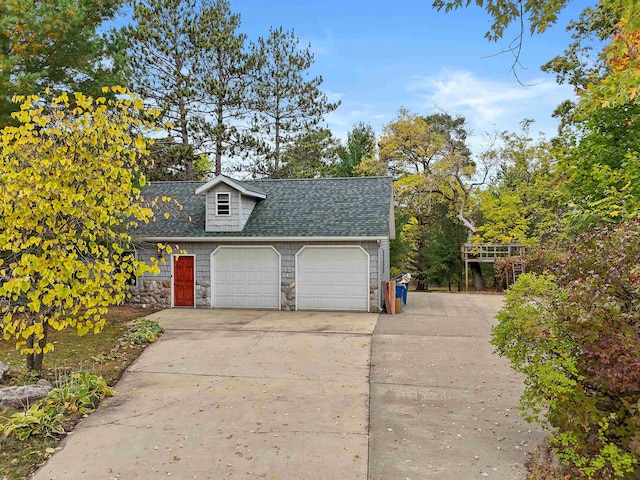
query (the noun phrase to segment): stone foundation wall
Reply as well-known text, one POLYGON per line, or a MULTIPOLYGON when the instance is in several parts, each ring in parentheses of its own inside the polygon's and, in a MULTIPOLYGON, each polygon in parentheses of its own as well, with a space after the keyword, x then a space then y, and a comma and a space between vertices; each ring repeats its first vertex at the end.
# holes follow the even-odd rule
MULTIPOLYGON (((171 305, 171 285, 169 280, 144 280, 140 279, 137 285, 130 287, 129 292, 131 296, 127 301, 127 304, 145 307, 152 307, 169 308, 171 305)), ((209 285, 203 285, 196 283, 195 296, 196 306, 202 308, 209 308, 211 304, 209 285)))
POLYGON ((370 313, 379 313, 381 310, 378 299, 378 290, 379 286, 375 283, 370 283, 370 297, 369 295, 370 303, 370 313))
POLYGON ((196 287, 196 297, 195 299, 196 303, 196 307, 205 308, 210 308, 211 306, 210 285, 203 285, 197 282, 196 287))
POLYGON ((131 296, 126 303, 133 305, 145 307, 159 307, 166 308, 170 307, 171 285, 169 280, 163 280, 139 279, 138 284, 130 287, 129 292, 131 296))
POLYGON ((296 306, 295 291, 295 282, 282 282, 281 287, 281 310, 286 311, 294 311, 296 306))

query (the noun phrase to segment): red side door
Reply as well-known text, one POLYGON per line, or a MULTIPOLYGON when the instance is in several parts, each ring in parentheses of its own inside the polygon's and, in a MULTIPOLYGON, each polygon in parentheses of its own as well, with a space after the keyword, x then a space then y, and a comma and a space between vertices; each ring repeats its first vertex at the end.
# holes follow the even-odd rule
POLYGON ((174 306, 183 306, 194 307, 194 256, 174 256, 174 306))

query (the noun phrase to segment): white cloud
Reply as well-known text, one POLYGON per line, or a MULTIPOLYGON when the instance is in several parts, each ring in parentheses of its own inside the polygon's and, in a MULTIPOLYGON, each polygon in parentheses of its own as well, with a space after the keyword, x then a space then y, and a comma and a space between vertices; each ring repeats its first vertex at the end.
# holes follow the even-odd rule
POLYGON ((519 122, 525 118, 535 119, 537 129, 552 134, 557 122, 551 118, 551 113, 560 102, 572 96, 571 88, 557 85, 552 79, 543 78, 535 79, 526 86, 520 85, 514 77, 507 77, 503 80, 499 80, 477 76, 472 72, 464 70, 450 70, 444 69, 434 76, 410 78, 405 87, 406 92, 414 96, 415 100, 413 104, 428 110, 441 109, 453 115, 459 114, 466 117, 472 130, 477 134, 495 129, 502 130, 517 130, 519 122))

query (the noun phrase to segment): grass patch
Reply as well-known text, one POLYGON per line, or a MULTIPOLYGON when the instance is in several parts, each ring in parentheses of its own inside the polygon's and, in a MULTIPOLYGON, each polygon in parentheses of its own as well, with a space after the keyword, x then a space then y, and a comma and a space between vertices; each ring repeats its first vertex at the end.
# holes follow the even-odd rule
MULTIPOLYGON (((110 308, 102 331, 98 334, 89 333, 81 338, 71 329, 50 333, 49 339, 55 345, 55 350, 45 355, 42 376, 53 382, 63 372, 72 372, 87 371, 103 377, 109 386, 113 386, 121 376, 125 369, 138 357, 146 345, 136 345, 129 343, 130 321, 149 315, 153 310, 121 306, 110 308)), ((32 473, 54 452, 59 439, 39 436, 33 436, 23 440, 8 437, 0 442, 0 478, 11 480, 24 480, 32 473)), ((26 360, 15 348, 14 343, 0 338, 0 362, 10 365, 10 375, 2 382, 4 386, 31 383, 26 370, 26 360)), ((68 432, 83 416, 79 413, 68 417, 64 420, 64 427, 68 432)), ((14 411, 0 411, 0 423, 6 423, 7 419, 14 411)))
POLYGON ((3 475, 2 479, 17 480, 27 479, 30 474, 50 456, 50 451, 56 448, 58 440, 46 437, 35 437, 22 441, 13 438, 10 438, 3 441, 0 453, 0 475, 3 475))
MULTIPOLYGON (((121 340, 128 332, 131 321, 151 314, 153 310, 132 307, 120 306, 110 308, 106 316, 106 321, 103 330, 97 334, 90 332, 82 337, 78 336, 72 328, 61 331, 50 331, 49 338, 55 349, 44 356, 42 377, 51 381, 55 380, 56 369, 64 369, 68 371, 90 371, 103 377, 108 385, 112 386, 120 377, 123 371, 140 353, 144 349, 144 345, 126 345, 119 347, 117 352, 112 351, 119 346, 121 340)), ((0 362, 10 365, 11 373, 4 385, 9 385, 29 383, 28 379, 23 378, 27 375, 25 358, 16 350, 13 341, 6 341, 0 338, 0 362)))

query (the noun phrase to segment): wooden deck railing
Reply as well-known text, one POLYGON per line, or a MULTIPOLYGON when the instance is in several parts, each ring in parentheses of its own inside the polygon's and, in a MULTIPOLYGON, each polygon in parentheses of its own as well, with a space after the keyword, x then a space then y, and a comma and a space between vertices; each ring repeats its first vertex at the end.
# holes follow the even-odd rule
POLYGON ((480 244, 466 243, 461 245, 462 260, 466 261, 481 262, 495 262, 495 258, 500 258, 514 256, 521 256, 525 255, 525 246, 519 243, 495 244, 482 243, 480 244))
POLYGON ((520 243, 493 244, 485 243, 476 244, 472 243, 466 243, 461 245, 461 255, 465 265, 465 289, 468 290, 469 286, 469 282, 468 273, 469 263, 476 262, 494 263, 498 258, 517 256, 525 256, 526 252, 526 246, 520 243))

